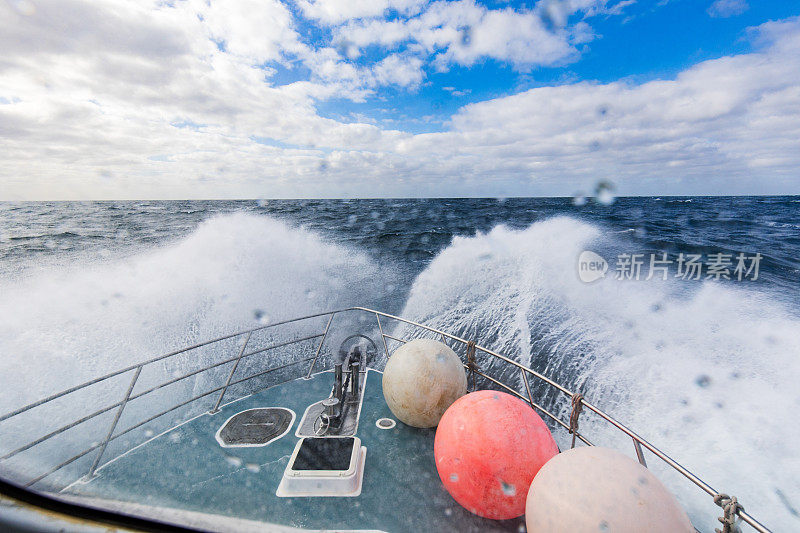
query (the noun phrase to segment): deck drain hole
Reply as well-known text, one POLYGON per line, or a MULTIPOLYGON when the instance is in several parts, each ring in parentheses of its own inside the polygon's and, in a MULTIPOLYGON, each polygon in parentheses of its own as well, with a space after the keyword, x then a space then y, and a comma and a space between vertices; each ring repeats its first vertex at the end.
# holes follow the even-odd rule
POLYGON ((376 426, 381 429, 391 429, 395 427, 397 423, 393 419, 387 418, 381 418, 376 421, 376 426))

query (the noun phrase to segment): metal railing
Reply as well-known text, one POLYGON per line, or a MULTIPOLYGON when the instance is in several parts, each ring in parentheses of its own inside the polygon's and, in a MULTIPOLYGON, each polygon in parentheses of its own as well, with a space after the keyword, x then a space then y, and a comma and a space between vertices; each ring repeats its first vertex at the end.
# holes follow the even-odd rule
MULTIPOLYGON (((569 431, 572 427, 556 415, 534 401, 529 381, 531 377, 571 399, 574 393, 551 379, 499 353, 460 337, 420 323, 364 307, 357 306, 314 314, 264 325, 217 338, 162 355, 91 380, 0 416, 0 424, 25 412, 114 377, 131 372, 132 378, 121 400, 71 422, 1 456, 1 463, 95 417, 116 409, 115 416, 102 440, 25 483, 29 487, 96 450, 98 452, 86 474, 89 479, 102 467, 100 463, 110 442, 167 414, 216 392, 220 393, 210 413, 218 412, 223 398, 230 387, 270 373, 305 362, 311 362, 305 377, 311 377, 334 318, 338 314, 357 311, 374 315, 387 359, 390 355, 387 339, 401 343, 409 341, 384 333, 381 317, 396 321, 439 335, 442 341, 449 339, 465 346, 469 346, 518 370, 525 390, 524 394, 469 364, 463 364, 466 368, 521 399, 559 426, 569 431), (228 363, 234 363, 224 384, 194 396, 143 420, 137 422, 121 431, 116 431, 117 425, 128 403, 162 388, 228 363), (236 356, 216 362, 166 381, 134 394, 135 386, 144 367, 204 347, 244 336, 244 340, 236 356), (300 359, 234 380, 234 376, 242 360, 251 356, 317 338, 321 338, 313 357, 300 359), (246 352, 253 333, 283 325, 318 318, 329 317, 324 331, 246 352)), ((643 449, 647 450, 713 498, 721 496, 718 491, 626 426, 585 399, 581 399, 582 406, 631 439, 637 458, 642 465, 647 466, 643 449)), ((737 509, 737 515, 745 522, 761 533, 770 533, 769 529, 742 509, 737 509)), ((587 438, 573 427, 573 436, 587 445, 593 445, 587 438)))
MULTIPOLYGON (((710 485, 629 428, 585 399, 581 399, 582 405, 615 428, 631 438, 636 456, 641 464, 647 467, 642 448, 646 449, 674 470, 690 481, 714 499, 722 495, 710 485)), ((525 387, 527 397, 509 386, 479 370, 472 369, 474 372, 528 403, 558 425, 569 431, 571 426, 534 401, 527 376, 532 376, 542 383, 558 391, 570 399, 574 397, 574 392, 533 370, 488 348, 475 344, 475 349, 518 369, 525 387)), ((355 307, 354 309, 375 314, 381 336, 384 342, 385 352, 388 360, 389 352, 386 342, 386 338, 403 343, 408 341, 383 333, 380 317, 398 321, 439 335, 442 339, 450 339, 466 346, 470 344, 469 340, 456 336, 435 328, 393 315, 362 307, 355 307)), ((737 515, 746 523, 761 533, 770 533, 769 529, 744 510, 737 509, 737 515)), ((574 435, 584 443, 591 446, 591 442, 575 429, 574 435)), ((464 364, 469 370, 470 365, 464 364)))
POLYGON ((0 455, 0 464, 69 430, 116 409, 115 416, 102 439, 49 469, 45 472, 25 482, 24 487, 30 487, 80 459, 97 450, 96 456, 85 475, 88 479, 95 475, 109 443, 161 417, 189 404, 218 392, 219 396, 211 413, 216 412, 228 389, 233 386, 297 364, 310 361, 312 357, 294 361, 232 380, 241 360, 275 349, 323 337, 325 332, 293 339, 246 352, 247 347, 253 333, 275 327, 327 315, 332 313, 321 313, 269 324, 227 335, 180 349, 104 375, 47 397, 0 416, 0 424, 24 413, 97 384, 128 373, 133 374, 122 398, 118 401, 65 424, 34 440, 0 455), (128 403, 171 385, 229 363, 234 363, 225 383, 180 402, 154 415, 138 421, 125 429, 117 431, 117 426, 128 403), (241 337, 245 337, 237 356, 212 363, 203 367, 159 383, 145 390, 133 393, 143 368, 198 349, 241 337))

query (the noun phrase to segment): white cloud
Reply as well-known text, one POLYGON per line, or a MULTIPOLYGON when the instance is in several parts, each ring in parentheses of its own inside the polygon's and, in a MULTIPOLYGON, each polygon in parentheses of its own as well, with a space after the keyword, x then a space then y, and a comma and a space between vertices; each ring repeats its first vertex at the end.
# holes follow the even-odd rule
POLYGON ((378 63, 374 70, 374 74, 380 84, 387 85, 394 84, 403 87, 418 87, 423 80, 422 63, 421 59, 414 57, 403 57, 399 55, 390 55, 378 63))
POLYGON ((468 160, 474 176, 523 175, 534 181, 580 183, 607 177, 634 191, 654 179, 664 189, 677 188, 678 180, 695 181, 703 189, 713 192, 729 180, 750 187, 771 180, 796 183, 800 157, 797 143, 800 133, 800 21, 796 18, 788 22, 762 25, 762 39, 777 39, 764 51, 703 62, 681 73, 675 80, 659 80, 639 85, 622 83, 597 84, 587 83, 539 88, 508 97, 466 106, 452 118, 452 131, 402 141, 406 153, 425 153, 444 161, 453 160, 457 154, 477 154, 458 158, 463 164, 468 160))
MULTIPOLYGON (((321 117, 316 110, 317 100, 336 97, 362 98, 383 83, 415 88, 425 81, 425 57, 412 51, 393 51, 373 65, 351 65, 336 48, 305 45, 278 5, 259 3, 264 12, 250 14, 255 25, 232 13, 219 14, 202 2, 187 2, 169 6, 122 1, 39 0, 34 14, 23 15, 0 2, 0 63, 0 175, 2 198, 234 197, 380 195, 568 194, 601 177, 615 181, 621 192, 721 192, 731 181, 748 190, 798 190, 800 111, 800 19, 765 24, 750 34, 758 51, 700 63, 673 79, 643 83, 583 83, 541 88, 466 106, 453 116, 448 131, 416 135, 382 128, 353 116, 352 124, 321 117), (270 81, 271 71, 256 66, 266 58, 302 62, 314 71, 313 79, 276 87, 270 81), (228 52, 221 52, 210 38, 224 38, 228 52), (276 28, 259 36, 268 19, 276 28)), ((412 35, 419 46, 430 46, 449 61, 470 61, 474 58, 458 42, 459 24, 471 25, 470 46, 523 60, 529 52, 512 43, 495 43, 496 30, 523 40, 539 34, 536 23, 469 4, 460 14, 433 5, 422 14, 377 33, 392 43, 412 35)), ((564 45, 553 42, 552 57, 560 56, 564 45)), ((547 45, 534 53, 547 58, 547 45)))
POLYGON ((235 2, 211 2, 207 3, 199 1, 195 3, 197 13, 202 17, 208 32, 213 39, 224 42, 225 49, 231 53, 256 62, 264 62, 272 60, 279 60, 286 54, 301 54, 306 48, 300 41, 299 37, 293 28, 293 17, 287 8, 278 0, 240 0, 235 2))
POLYGON ((517 11, 510 8, 490 10, 470 0, 461 0, 456 2, 434 2, 416 17, 388 21, 375 19, 353 21, 336 29, 334 33, 335 41, 360 48, 375 44, 389 49, 403 45, 417 45, 417 49, 426 54, 438 54, 436 63, 443 68, 452 63, 470 65, 483 58, 489 58, 511 63, 519 67, 538 65, 553 65, 577 58, 577 51, 572 44, 576 42, 586 42, 588 34, 585 23, 574 29, 548 29, 539 12, 529 11, 517 11))
POLYGON ((730 17, 744 13, 749 7, 749 6, 746 0, 715 0, 709 7, 707 11, 710 16, 721 18, 730 17))
POLYGON ((297 0, 297 4, 301 7, 305 16, 329 24, 336 24, 356 18, 368 18, 380 16, 387 10, 392 10, 406 14, 417 12, 429 0, 297 0))

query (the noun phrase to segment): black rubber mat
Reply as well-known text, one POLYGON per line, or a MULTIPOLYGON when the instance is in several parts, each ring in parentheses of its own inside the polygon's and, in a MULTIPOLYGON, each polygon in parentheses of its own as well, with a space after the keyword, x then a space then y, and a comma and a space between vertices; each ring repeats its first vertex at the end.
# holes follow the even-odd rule
POLYGON ((343 438, 304 438, 293 465, 292 470, 327 470, 346 471, 349 467, 355 438, 349 437, 343 438))
POLYGON ((292 421, 292 412, 287 409, 279 408, 257 408, 241 412, 229 419, 219 433, 219 438, 227 446, 243 445, 263 445, 283 434, 289 427, 292 421))

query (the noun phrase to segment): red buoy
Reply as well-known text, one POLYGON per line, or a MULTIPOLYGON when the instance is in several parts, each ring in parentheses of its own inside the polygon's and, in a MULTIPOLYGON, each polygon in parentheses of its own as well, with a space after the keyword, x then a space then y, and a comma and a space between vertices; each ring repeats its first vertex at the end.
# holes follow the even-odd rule
POLYGON ((524 514, 528 490, 535 475, 546 462, 558 453, 558 449, 546 425, 527 403, 506 393, 484 390, 468 394, 455 401, 442 416, 435 435, 434 454, 438 473, 447 491, 461 505, 472 513, 491 519, 510 519, 524 514))

